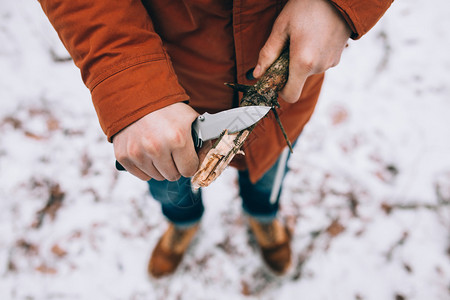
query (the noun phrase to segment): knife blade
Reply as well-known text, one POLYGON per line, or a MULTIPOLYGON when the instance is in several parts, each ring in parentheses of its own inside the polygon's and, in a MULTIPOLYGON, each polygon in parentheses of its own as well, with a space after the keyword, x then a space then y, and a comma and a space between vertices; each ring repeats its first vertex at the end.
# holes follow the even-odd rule
POLYGON ((268 113, 271 107, 267 106, 247 106, 243 107, 240 107, 227 110, 213 114, 205 113, 197 117, 197 118, 192 125, 192 135, 194 142, 195 148, 201 148, 203 142, 219 137, 225 129, 230 133, 238 132, 247 128, 255 124, 268 113))
MULTIPOLYGON (((255 124, 269 112, 271 108, 270 106, 245 106, 243 107, 234 108, 213 114, 205 113, 197 117, 197 119, 192 123, 191 130, 194 145, 197 149, 202 147, 203 142, 217 138, 221 135, 224 130, 228 130, 229 133, 234 133, 245 129, 255 124)), ((120 171, 126 171, 126 169, 116 160, 116 169, 120 171)))

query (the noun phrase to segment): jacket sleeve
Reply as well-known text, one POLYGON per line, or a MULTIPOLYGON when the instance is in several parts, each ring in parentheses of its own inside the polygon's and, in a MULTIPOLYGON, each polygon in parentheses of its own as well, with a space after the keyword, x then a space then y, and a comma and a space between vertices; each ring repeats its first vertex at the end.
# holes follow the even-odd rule
POLYGON ((39 0, 43 9, 75 63, 79 68, 84 82, 91 92, 93 102, 102 128, 110 142, 114 134, 145 115, 155 110, 174 103, 188 100, 187 94, 178 82, 169 58, 162 45, 161 39, 155 32, 151 21, 146 10, 140 0, 39 0))
POLYGON ((333 5, 339 10, 353 32, 351 38, 354 39, 359 39, 371 29, 378 21, 389 7, 394 0, 330 0, 333 5))

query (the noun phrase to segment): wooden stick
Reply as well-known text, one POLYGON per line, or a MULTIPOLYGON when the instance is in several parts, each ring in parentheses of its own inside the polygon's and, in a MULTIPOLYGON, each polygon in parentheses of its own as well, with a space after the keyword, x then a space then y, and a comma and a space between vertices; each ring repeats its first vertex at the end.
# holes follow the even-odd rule
POLYGON ((244 130, 237 133, 227 134, 229 133, 225 132, 216 146, 209 151, 196 174, 192 177, 191 182, 194 189, 201 187, 206 187, 218 177, 229 164, 236 154, 239 152, 242 145, 250 132, 249 130, 244 130))
MULTIPOLYGON (((275 109, 279 107, 278 99, 278 93, 284 86, 288 77, 289 55, 289 51, 286 49, 261 78, 255 85, 251 86, 239 84, 225 84, 237 90, 244 93, 240 106, 260 105, 261 106, 271 106, 281 130, 291 151, 292 147, 275 109)), ((208 152, 199 169, 191 179, 192 187, 196 189, 207 186, 215 180, 226 168, 237 153, 242 152, 240 149, 248 136, 256 125, 236 133, 231 134, 226 131, 221 136, 213 147, 208 152)))

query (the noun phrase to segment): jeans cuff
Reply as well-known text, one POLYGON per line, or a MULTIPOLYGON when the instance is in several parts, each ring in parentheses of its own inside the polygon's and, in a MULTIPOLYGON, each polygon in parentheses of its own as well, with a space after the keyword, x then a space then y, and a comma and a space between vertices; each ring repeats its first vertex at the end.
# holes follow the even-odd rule
POLYGON ((175 225, 175 227, 182 229, 187 229, 192 227, 196 225, 201 222, 201 217, 196 220, 182 221, 175 221, 175 222, 171 220, 166 217, 167 221, 175 225))
POLYGON ((278 211, 276 211, 268 213, 257 213, 251 212, 244 207, 246 206, 243 206, 243 208, 244 214, 252 218, 261 223, 269 223, 276 219, 278 211))

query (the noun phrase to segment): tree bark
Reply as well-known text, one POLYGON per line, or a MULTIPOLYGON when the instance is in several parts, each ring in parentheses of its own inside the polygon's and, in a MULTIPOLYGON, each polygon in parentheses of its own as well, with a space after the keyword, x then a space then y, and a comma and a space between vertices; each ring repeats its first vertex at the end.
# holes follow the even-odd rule
MULTIPOLYGON (((270 106, 281 129, 288 145, 292 152, 292 147, 289 141, 275 109, 280 107, 278 101, 278 93, 284 86, 288 78, 289 52, 286 48, 277 60, 271 66, 263 76, 252 86, 227 83, 225 84, 236 90, 244 93, 239 106, 250 106, 254 105, 263 106, 270 106)), ((205 187, 212 183, 226 168, 237 153, 243 153, 240 149, 251 132, 256 125, 256 124, 246 129, 236 133, 229 133, 226 131, 222 134, 212 148, 208 152, 199 169, 191 180, 192 186, 195 188, 205 187)))

